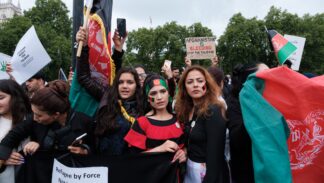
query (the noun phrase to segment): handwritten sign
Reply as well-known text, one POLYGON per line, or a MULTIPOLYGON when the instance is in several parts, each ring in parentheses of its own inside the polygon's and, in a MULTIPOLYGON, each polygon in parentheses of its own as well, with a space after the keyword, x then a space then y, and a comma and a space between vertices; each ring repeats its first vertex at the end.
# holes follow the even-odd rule
POLYGON ((187 57, 191 59, 210 59, 216 56, 215 37, 190 37, 185 39, 187 52, 187 57))
POLYGON ((88 183, 92 182, 99 183, 108 183, 108 168, 106 167, 97 167, 77 168, 71 168, 64 165, 55 159, 54 160, 52 176, 52 183, 88 183))
POLYGON ((50 63, 51 59, 44 48, 39 39, 36 33, 34 26, 32 26, 25 34, 20 40, 17 45, 13 56, 11 60, 12 68, 13 70, 12 75, 20 85, 23 83, 35 74, 49 63, 50 63))

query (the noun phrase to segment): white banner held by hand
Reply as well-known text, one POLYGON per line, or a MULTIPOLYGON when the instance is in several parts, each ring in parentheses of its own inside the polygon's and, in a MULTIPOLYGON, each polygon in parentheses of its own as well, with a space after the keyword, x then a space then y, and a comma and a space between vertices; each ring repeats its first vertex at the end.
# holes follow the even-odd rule
POLYGON ((52 183, 60 183, 64 182, 73 183, 88 183, 92 182, 99 183, 108 183, 108 168, 106 167, 98 167, 78 168, 71 168, 64 165, 55 159, 54 160, 52 176, 52 183))
POLYGON ((25 34, 20 40, 17 45, 13 56, 11 61, 12 67, 13 70, 12 75, 20 85, 23 83, 35 74, 49 63, 50 63, 51 59, 41 43, 36 33, 34 26, 32 26, 25 34))

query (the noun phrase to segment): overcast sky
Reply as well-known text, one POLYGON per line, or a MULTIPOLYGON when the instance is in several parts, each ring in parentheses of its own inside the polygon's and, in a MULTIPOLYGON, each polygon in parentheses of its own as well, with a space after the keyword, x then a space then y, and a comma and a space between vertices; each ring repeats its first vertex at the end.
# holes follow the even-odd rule
MULTIPOLYGON (((263 19, 272 5, 282 9, 286 9, 289 13, 296 13, 301 16, 307 13, 313 15, 317 13, 324 13, 324 0, 311 0, 307 1, 303 0, 115 0, 113 6, 113 28, 115 25, 116 17, 122 17, 127 19, 127 29, 130 31, 142 27, 154 27, 165 24, 166 22, 175 21, 179 24, 189 26, 196 22, 200 22, 205 26, 209 27, 218 38, 225 30, 230 18, 236 13, 241 12, 245 18, 258 17, 258 19, 263 19), (152 19, 152 26, 150 23, 150 16, 152 19)), ((21 6, 24 11, 34 6, 36 0, 20 0, 21 6)), ((63 0, 66 4, 71 12, 73 0, 63 0)), ((11 0, 17 5, 18 0, 11 0)), ((8 0, 0 0, 0 2, 4 2, 8 0)))

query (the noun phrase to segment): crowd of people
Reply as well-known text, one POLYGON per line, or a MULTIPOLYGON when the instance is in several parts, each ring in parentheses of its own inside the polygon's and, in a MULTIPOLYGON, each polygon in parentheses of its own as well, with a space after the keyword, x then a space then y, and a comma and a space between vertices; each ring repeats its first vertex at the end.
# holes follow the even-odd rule
POLYGON ((218 68, 218 57, 211 59, 211 66, 207 69, 197 65, 191 65, 191 60, 187 58, 183 59, 186 66, 185 70, 181 73, 182 69, 162 66, 163 74, 148 72, 144 66, 138 64, 133 68, 122 67, 123 47, 125 39, 121 39, 116 31, 113 36, 114 46, 112 57, 116 66, 116 76, 112 85, 104 85, 92 77, 89 64, 89 51, 87 43, 87 30, 81 27, 76 36, 76 41, 83 41, 84 45, 81 55, 77 61, 76 71, 78 82, 85 88, 88 93, 100 103, 95 117, 90 117, 82 113, 74 111, 70 106, 69 99, 69 82, 58 80, 47 82, 42 74, 38 73, 25 82, 25 90, 13 80, 0 80, 0 182, 50 182, 53 165, 53 161, 41 161, 33 163, 33 167, 23 174, 18 170, 21 165, 28 166, 27 158, 38 153, 44 156, 56 158, 68 153, 83 155, 98 154, 108 156, 118 156, 135 153, 169 152, 174 153, 171 163, 178 161, 184 169, 179 177, 180 182, 191 183, 223 183, 227 182, 242 183, 254 183, 251 142, 244 126, 239 99, 239 93, 249 74, 269 68, 262 62, 235 66, 231 77, 225 76, 222 70, 218 68), (88 133, 80 142, 74 140, 84 133, 88 133))

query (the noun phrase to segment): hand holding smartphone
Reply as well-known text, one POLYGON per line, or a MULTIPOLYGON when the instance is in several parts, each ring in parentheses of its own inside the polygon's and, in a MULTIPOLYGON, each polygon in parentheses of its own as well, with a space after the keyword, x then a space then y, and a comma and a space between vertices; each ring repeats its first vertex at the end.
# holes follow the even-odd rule
POLYGON ((86 133, 83 134, 79 136, 73 141, 71 145, 74 146, 80 144, 81 140, 88 134, 86 133))
POLYGON ((126 34, 126 19, 122 18, 117 18, 117 29, 120 37, 121 37, 125 38, 126 34))
POLYGON ((166 68, 171 68, 172 61, 168 60, 165 60, 164 62, 164 66, 168 67, 166 68))

